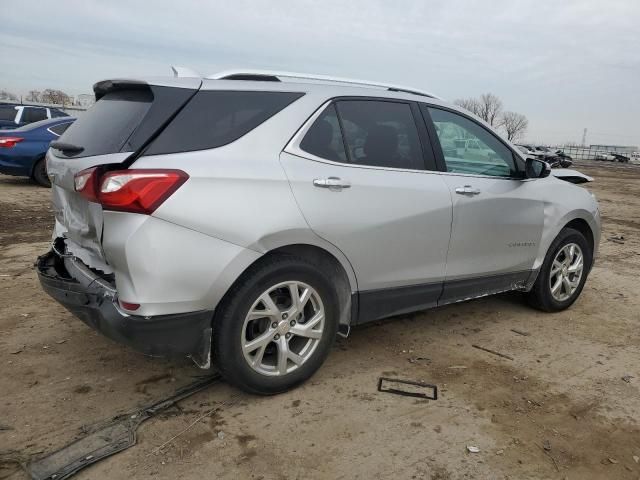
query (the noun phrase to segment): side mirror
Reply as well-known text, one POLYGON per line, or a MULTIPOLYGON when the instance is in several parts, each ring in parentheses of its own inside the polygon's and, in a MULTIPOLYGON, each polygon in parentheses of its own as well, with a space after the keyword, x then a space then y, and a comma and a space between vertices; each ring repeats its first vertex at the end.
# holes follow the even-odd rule
POLYGON ((543 178, 547 177, 551 174, 551 170, 549 164, 541 160, 532 158, 526 158, 526 162, 525 167, 526 178, 543 178))

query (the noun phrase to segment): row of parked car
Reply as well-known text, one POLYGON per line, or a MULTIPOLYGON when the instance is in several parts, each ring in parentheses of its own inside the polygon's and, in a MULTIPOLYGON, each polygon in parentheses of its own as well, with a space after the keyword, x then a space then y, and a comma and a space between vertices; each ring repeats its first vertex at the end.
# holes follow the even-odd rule
POLYGON ((0 173, 8 175, 25 176, 32 178, 35 182, 43 186, 51 186, 46 172, 45 155, 51 141, 56 140, 76 119, 59 109, 45 107, 9 104, 1 104, 0 109, 0 173))
POLYGON ((524 145, 516 145, 525 156, 541 159, 548 163, 553 168, 569 168, 573 163, 572 158, 561 150, 556 150, 554 151, 544 146, 524 145))

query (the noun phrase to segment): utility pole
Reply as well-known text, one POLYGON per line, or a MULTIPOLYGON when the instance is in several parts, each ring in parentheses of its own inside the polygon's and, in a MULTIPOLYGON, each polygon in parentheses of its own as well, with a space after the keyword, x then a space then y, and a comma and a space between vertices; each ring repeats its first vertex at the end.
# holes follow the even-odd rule
POLYGON ((581 145, 583 147, 587 146, 586 145, 587 128, 584 128, 583 133, 581 145))

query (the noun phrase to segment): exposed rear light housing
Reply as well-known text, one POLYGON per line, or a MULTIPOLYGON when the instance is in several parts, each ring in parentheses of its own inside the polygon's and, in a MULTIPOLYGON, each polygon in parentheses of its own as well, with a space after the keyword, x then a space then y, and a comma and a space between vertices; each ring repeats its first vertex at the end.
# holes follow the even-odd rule
POLYGON ((22 142, 24 139, 21 137, 0 137, 0 148, 10 148, 14 147, 17 143, 22 142))
POLYGON ((75 190, 90 201, 101 204, 105 210, 110 210, 146 214, 151 214, 189 178, 187 174, 181 170, 167 169, 133 169, 102 172, 99 167, 93 167, 77 173, 74 178, 75 190))

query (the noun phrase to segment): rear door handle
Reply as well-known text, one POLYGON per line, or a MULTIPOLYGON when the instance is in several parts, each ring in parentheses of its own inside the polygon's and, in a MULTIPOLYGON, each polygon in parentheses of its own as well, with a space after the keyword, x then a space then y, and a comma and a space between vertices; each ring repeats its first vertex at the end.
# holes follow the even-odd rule
POLYGON ((466 195, 477 195, 481 193, 479 189, 475 188, 470 185, 464 185, 466 186, 456 188, 455 191, 457 194, 466 195))
POLYGON ((313 180, 313 185, 320 188, 328 188, 334 190, 341 190, 345 188, 350 188, 351 184, 348 180, 344 180, 338 177, 330 177, 326 178, 318 178, 313 180))

